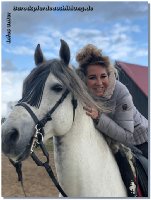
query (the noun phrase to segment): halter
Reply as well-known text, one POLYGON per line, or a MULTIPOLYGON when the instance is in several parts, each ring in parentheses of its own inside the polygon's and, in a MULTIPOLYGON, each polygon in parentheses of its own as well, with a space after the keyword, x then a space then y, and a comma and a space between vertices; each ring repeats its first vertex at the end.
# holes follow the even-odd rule
MULTIPOLYGON (((51 116, 58 107, 65 99, 69 93, 69 90, 65 90, 61 97, 47 114, 40 120, 37 117, 27 104, 23 103, 24 102, 20 102, 15 106, 21 106, 25 108, 31 116, 34 121, 36 125, 35 126, 36 131, 34 135, 31 140, 31 151, 30 149, 32 159, 33 159, 38 166, 44 166, 48 174, 57 188, 58 190, 62 195, 62 196, 67 197, 66 193, 63 190, 56 179, 53 172, 51 167, 49 164, 49 155, 47 150, 44 144, 43 143, 43 138, 45 134, 44 129, 43 129, 47 122, 52 120, 52 118, 51 116), (34 148, 39 146, 40 147, 43 153, 46 158, 46 162, 42 163, 44 162, 40 161, 34 152, 34 148)), ((11 163, 15 166, 16 170, 17 174, 18 172, 19 181, 21 181, 21 183, 23 190, 24 191, 22 179, 21 164, 21 162, 14 163, 12 160, 11 163)), ((75 114, 75 110, 77 106, 77 100, 76 100, 73 95, 72 98, 71 102, 73 106, 73 122, 74 120, 75 114)), ((25 195, 25 192, 24 193, 25 195)))

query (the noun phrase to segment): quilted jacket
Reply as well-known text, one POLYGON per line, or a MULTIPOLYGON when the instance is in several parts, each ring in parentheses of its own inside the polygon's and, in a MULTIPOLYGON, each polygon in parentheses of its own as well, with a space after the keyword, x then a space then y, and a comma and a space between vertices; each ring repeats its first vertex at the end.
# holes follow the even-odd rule
POLYGON ((110 84, 110 86, 105 95, 106 96, 102 98, 102 101, 104 101, 109 104, 107 105, 112 107, 112 111, 109 113, 101 113, 100 116, 99 121, 96 126, 97 129, 101 132, 115 140, 116 140, 126 145, 138 145, 148 141, 148 120, 143 116, 140 113, 136 108, 133 103, 132 97, 129 92, 127 88, 127 87, 117 80, 114 81, 114 83, 112 79, 112 88, 110 84))

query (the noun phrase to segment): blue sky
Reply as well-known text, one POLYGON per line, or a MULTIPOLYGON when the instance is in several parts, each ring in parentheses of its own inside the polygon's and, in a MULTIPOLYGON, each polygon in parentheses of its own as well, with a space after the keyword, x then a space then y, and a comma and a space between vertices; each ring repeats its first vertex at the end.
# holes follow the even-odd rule
POLYGON ((46 58, 57 58, 60 45, 60 39, 64 39, 69 44, 71 51, 71 63, 76 66, 75 58, 76 52, 86 44, 91 43, 103 50, 104 54, 109 55, 113 63, 118 60, 141 65, 148 66, 148 34, 149 30, 148 25, 148 15, 149 9, 147 1, 126 2, 85 2, 24 2, 22 1, 18 2, 2 2, 2 115, 5 115, 7 111, 7 101, 15 101, 21 98, 22 82, 23 80, 35 65, 33 58, 35 47, 39 42, 46 58), (13 11, 14 6, 23 7, 37 7, 38 5, 44 7, 50 6, 51 7, 71 6, 88 8, 89 6, 94 10, 81 12, 82 11, 13 11), (7 27, 7 22, 6 20, 8 11, 11 13, 11 42, 9 45, 6 41, 7 27))

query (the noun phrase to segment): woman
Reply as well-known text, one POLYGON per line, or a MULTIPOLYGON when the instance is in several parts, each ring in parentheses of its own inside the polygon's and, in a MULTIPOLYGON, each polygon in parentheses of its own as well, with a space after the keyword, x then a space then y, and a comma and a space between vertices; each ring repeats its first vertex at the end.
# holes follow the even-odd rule
MULTIPOLYGON (((138 186, 135 186, 135 189, 130 189, 133 181, 133 185, 137 185, 135 179, 135 173, 132 168, 131 161, 126 154, 125 147, 120 148, 120 143, 130 147, 135 146, 140 150, 144 156, 148 159, 148 120, 143 117, 136 108, 133 103, 132 97, 129 92, 125 85, 124 85, 116 79, 117 73, 115 69, 110 63, 109 57, 103 55, 101 51, 92 45, 86 45, 83 49, 78 52, 76 59, 79 64, 79 69, 78 67, 77 72, 83 81, 85 82, 90 93, 96 102, 103 102, 111 111, 107 113, 100 113, 98 109, 85 106, 86 114, 94 120, 96 128, 106 136, 108 142, 108 137, 111 138, 111 145, 110 146, 115 156, 117 162, 124 182, 128 192, 128 196, 133 197, 139 194, 138 189, 137 191, 138 186)), ((143 179, 138 180, 141 187, 141 196, 148 196, 148 189, 146 189, 148 184, 148 179, 146 174, 143 179), (141 184, 145 182, 145 187, 141 184)), ((145 163, 147 167, 148 166, 147 159, 145 163)))
POLYGON ((79 64, 79 67, 77 71, 79 75, 85 82, 90 93, 96 101, 104 102, 105 106, 106 105, 113 110, 108 113, 100 113, 96 108, 92 108, 85 106, 86 114, 90 116, 95 122, 96 128, 106 135, 115 140, 127 146, 135 146, 142 151, 143 155, 148 159, 148 120, 143 116, 140 113, 136 108, 133 103, 132 97, 129 92, 125 85, 124 85, 116 79, 116 72, 115 68, 111 65, 108 57, 103 55, 102 52, 93 45, 87 45, 77 53, 76 59, 79 64))

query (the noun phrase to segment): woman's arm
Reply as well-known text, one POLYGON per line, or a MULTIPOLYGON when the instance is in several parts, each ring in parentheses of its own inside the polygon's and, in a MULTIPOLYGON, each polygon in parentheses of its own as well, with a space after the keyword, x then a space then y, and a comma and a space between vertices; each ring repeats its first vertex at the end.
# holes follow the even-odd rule
POLYGON ((121 97, 120 98, 121 94, 117 100, 117 103, 114 114, 113 115, 113 119, 110 118, 107 114, 103 113, 100 114, 99 120, 97 125, 96 126, 96 127, 99 131, 112 138, 124 144, 134 144, 134 140, 133 135, 134 129, 133 110, 133 103, 131 95, 129 93, 125 93, 127 94, 121 97))
POLYGON ((134 107, 132 98, 128 90, 124 85, 120 83, 120 84, 116 85, 119 86, 115 88, 115 93, 118 95, 114 95, 113 99, 116 103, 115 108, 115 112, 114 110, 111 118, 110 116, 112 115, 103 113, 99 113, 97 109, 94 108, 84 107, 85 111, 86 109, 86 114, 88 115, 95 121, 96 127, 99 131, 112 138, 124 144, 134 144, 134 140, 133 136, 134 128, 133 109, 134 107))
POLYGON ((101 132, 115 140, 116 140, 124 144, 134 144, 134 142, 133 133, 128 130, 127 130, 120 126, 114 121, 106 115, 107 114, 102 113, 98 123, 96 126, 97 129, 101 132))

